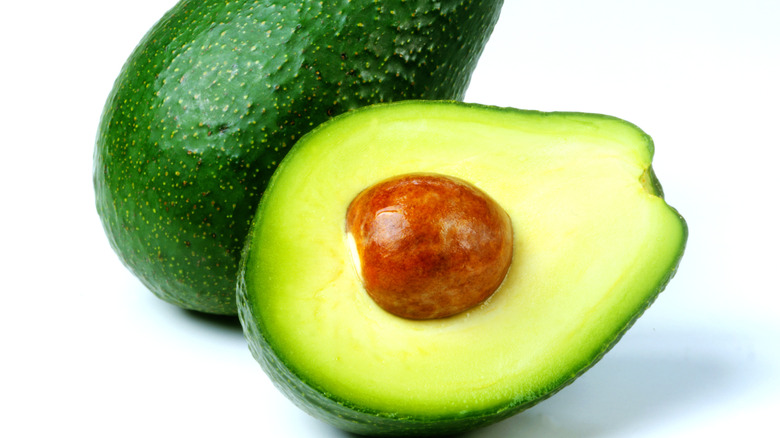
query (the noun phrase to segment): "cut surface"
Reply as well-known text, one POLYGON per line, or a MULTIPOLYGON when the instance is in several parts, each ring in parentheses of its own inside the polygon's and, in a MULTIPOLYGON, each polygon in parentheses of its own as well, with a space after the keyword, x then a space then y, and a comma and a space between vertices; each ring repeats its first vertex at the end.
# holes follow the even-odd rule
POLYGON ((298 143, 277 172, 262 202, 247 251, 240 294, 242 319, 255 355, 287 369, 312 390, 356 410, 403 418, 454 418, 516 409, 556 391, 600 357, 657 295, 672 275, 683 250, 687 230, 681 216, 664 202, 657 184, 647 184, 653 150, 651 139, 630 123, 604 116, 566 113, 543 113, 434 102, 408 102, 358 111, 322 126, 298 143), (512 220, 515 260, 501 286, 487 301, 465 312, 445 319, 414 321, 389 314, 368 297, 354 269, 344 231, 344 212, 358 193, 381 180, 416 171, 448 175, 476 185, 502 206, 512 220))

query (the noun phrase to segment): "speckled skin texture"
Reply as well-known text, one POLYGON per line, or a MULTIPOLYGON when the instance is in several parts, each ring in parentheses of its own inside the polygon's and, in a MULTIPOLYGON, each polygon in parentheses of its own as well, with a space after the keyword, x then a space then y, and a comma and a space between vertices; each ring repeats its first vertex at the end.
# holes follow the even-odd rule
POLYGON ((127 267, 157 296, 184 308, 219 314, 235 314, 236 273, 240 254, 255 208, 274 169, 299 137, 332 116, 371 103, 410 99, 462 99, 478 58, 498 17, 502 0, 404 1, 400 0, 282 1, 182 1, 166 14, 141 41, 124 66, 107 101, 99 129, 94 160, 94 181, 97 209, 113 248, 127 267))

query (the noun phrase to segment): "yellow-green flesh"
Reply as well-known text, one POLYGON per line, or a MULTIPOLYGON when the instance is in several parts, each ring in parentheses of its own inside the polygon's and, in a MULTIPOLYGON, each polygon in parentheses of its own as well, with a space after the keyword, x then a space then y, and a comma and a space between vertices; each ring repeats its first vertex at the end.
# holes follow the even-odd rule
POLYGON ((246 278, 250 301, 270 346, 293 372, 325 393, 365 409, 419 416, 443 416, 486 410, 533 400, 577 374, 610 345, 660 288, 675 264, 686 236, 680 216, 662 200, 647 180, 653 147, 648 137, 629 123, 601 116, 510 111, 462 106, 436 107, 434 113, 419 105, 396 105, 394 110, 364 112, 343 119, 335 130, 326 125, 302 147, 293 150, 269 188, 257 219, 246 278), (515 252, 512 265, 502 287, 482 305, 451 318, 426 321, 405 320, 383 311, 366 294, 356 272, 344 232, 346 208, 358 192, 388 177, 411 172, 433 172, 462 178, 486 192, 504 208, 513 222, 515 252))

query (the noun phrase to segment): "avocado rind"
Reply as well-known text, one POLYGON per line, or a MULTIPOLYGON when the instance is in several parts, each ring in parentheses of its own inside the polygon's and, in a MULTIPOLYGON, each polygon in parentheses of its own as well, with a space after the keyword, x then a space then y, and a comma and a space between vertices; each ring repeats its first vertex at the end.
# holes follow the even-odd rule
POLYGON ((473 70, 498 17, 502 0, 420 2, 359 0, 326 2, 181 0, 147 33, 124 65, 105 104, 97 135, 93 172, 96 206, 109 242, 124 264, 157 296, 180 307, 217 314, 236 314, 235 283, 241 249, 257 204, 273 171, 292 145, 306 132, 333 116, 368 104, 407 99, 462 99, 473 70))
MULTIPOLYGON (((479 410, 437 415, 418 415, 405 413, 402 405, 395 411, 370 409, 333 394, 311 379, 286 357, 283 346, 275 344, 266 335, 269 329, 264 323, 268 309, 259 305, 254 298, 260 291, 257 284, 251 284, 251 273, 257 261, 253 259, 253 233, 249 237, 243 253, 237 291, 239 314, 251 352, 279 389, 298 406, 310 414, 344 430, 364 435, 387 436, 421 436, 444 435, 466 431, 500 421, 526 409, 551 396, 573 381, 602 358, 654 301, 675 274, 683 254, 688 231, 686 223, 676 210, 667 206, 668 210, 676 217, 679 234, 679 245, 658 271, 664 273, 656 279, 655 284, 644 285, 643 300, 626 319, 615 323, 609 334, 577 363, 545 386, 530 394, 522 394, 504 403, 479 410)), ((388 115, 394 109, 400 111, 413 107, 419 113, 435 113, 438 108, 455 106, 461 108, 507 115, 540 119, 565 119, 575 123, 603 123, 620 125, 629 130, 638 132, 648 162, 652 159, 653 141, 633 124, 609 116, 575 113, 546 113, 451 102, 403 102, 361 109, 327 122, 313 131, 298 144, 285 159, 269 185, 269 193, 273 192, 276 183, 289 163, 296 160, 296 154, 306 148, 308 139, 324 135, 347 119, 359 117, 361 113, 381 111, 388 115)), ((650 182, 648 194, 662 200, 663 194, 650 165, 645 171, 650 182)), ((263 197, 252 229, 256 230, 264 220, 267 198, 263 197)))

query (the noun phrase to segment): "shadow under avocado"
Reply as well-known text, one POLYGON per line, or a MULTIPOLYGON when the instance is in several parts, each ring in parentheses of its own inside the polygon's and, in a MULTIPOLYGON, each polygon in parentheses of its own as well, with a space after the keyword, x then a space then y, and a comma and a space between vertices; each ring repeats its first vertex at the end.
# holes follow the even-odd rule
POLYGON ((722 351, 722 334, 697 332, 629 336, 590 370, 569 386, 547 400, 511 418, 481 430, 466 434, 461 438, 518 437, 534 437, 541 436, 554 438, 628 436, 655 425, 674 422, 674 418, 684 417, 703 404, 732 396, 735 388, 743 387, 747 390, 762 380, 761 369, 751 374, 747 383, 742 369, 722 351))
POLYGON ((193 320, 205 326, 216 330, 231 331, 243 336, 242 326, 237 315, 222 315, 205 313, 193 310, 181 309, 183 314, 188 318, 193 320))

